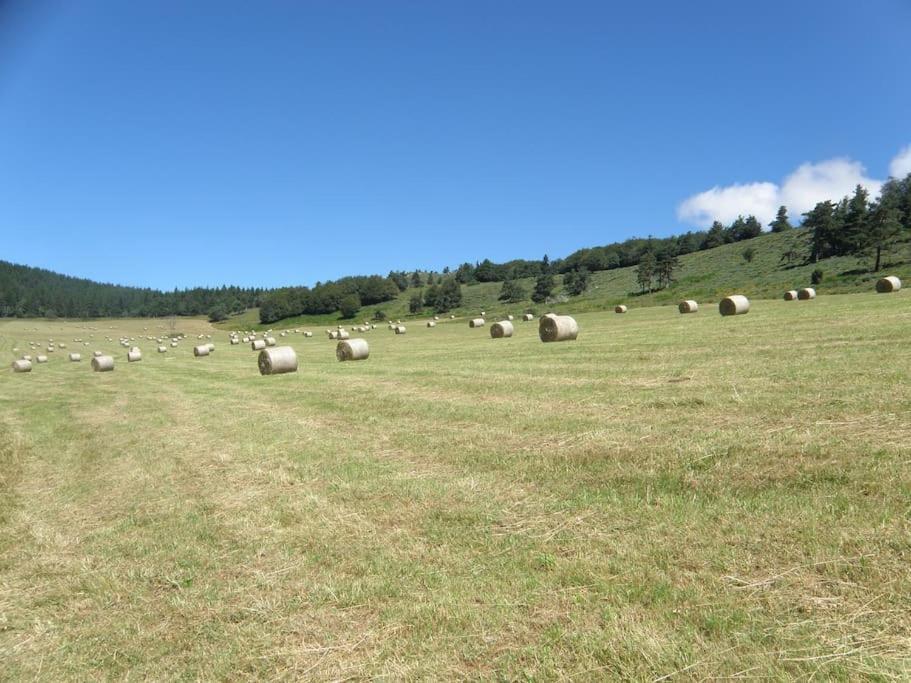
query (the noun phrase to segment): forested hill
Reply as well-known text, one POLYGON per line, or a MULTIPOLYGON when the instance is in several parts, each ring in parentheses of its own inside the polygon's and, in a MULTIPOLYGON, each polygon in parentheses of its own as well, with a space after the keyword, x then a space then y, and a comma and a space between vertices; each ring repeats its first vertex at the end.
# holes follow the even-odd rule
POLYGON ((0 317, 104 317, 186 315, 197 315, 223 312, 225 316, 258 305, 262 289, 245 289, 237 287, 199 288, 169 292, 104 283, 60 274, 47 270, 0 261, 0 317))

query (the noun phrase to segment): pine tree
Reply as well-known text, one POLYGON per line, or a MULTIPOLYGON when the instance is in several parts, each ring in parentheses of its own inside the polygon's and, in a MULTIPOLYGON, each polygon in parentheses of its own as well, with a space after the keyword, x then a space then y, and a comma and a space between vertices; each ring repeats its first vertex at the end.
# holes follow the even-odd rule
POLYGON ((637 281, 640 287, 642 292, 651 291, 653 280, 656 274, 656 267, 657 263, 654 254, 650 251, 646 251, 640 258, 639 264, 636 271, 637 281))
POLYGON ((791 230, 793 226, 789 222, 786 206, 783 205, 779 207, 775 220, 768 225, 773 233, 777 233, 791 230))
POLYGON ((552 275, 543 272, 536 280, 535 287, 531 297, 532 301, 539 303, 544 303, 551 295, 555 286, 554 279, 552 275))

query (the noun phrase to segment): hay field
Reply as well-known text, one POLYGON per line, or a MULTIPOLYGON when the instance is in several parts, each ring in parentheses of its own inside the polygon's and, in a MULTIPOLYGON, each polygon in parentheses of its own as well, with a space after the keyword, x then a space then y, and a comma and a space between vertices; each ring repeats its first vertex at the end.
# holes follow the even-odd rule
POLYGON ((0 679, 276 679, 692 679, 716 676, 818 679, 911 677, 911 294, 823 296, 810 302, 755 301, 749 315, 721 319, 713 305, 683 316, 672 306, 580 314, 577 342, 541 344, 535 323, 515 322, 515 337, 491 341, 488 326, 471 331, 464 318, 429 329, 413 322, 401 337, 383 328, 368 333, 370 360, 339 364, 323 329, 278 340, 298 350, 298 373, 261 378, 253 352, 200 321, 178 321, 180 332, 211 331, 217 348, 209 358, 192 357, 193 337, 162 355, 142 340, 143 361, 129 365, 117 342, 84 346, 82 363, 69 363, 61 350, 27 375, 10 372, 11 348, 27 339, 86 337, 85 324, 117 337, 163 321, 0 322, 4 370, 0 375, 0 679), (113 373, 92 373, 87 360, 95 348, 113 352, 118 365, 113 373))

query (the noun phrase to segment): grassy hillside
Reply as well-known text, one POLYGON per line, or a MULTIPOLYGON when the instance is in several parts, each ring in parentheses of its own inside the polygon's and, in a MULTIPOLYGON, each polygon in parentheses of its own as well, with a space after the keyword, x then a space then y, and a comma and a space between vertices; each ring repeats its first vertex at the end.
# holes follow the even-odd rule
MULTIPOLYGON (((710 309, 682 317, 671 307, 633 308, 627 316, 581 312, 578 342, 544 345, 537 340, 535 323, 518 324, 513 339, 491 340, 486 328, 471 331, 463 321, 393 335, 385 329, 369 332, 370 360, 339 364, 325 335, 286 337, 301 361, 299 373, 262 378, 247 346, 228 346, 219 332, 213 356, 194 360, 188 343, 161 356, 144 340, 145 360, 127 365, 123 350, 102 336, 157 334, 167 323, 144 320, 84 324, 0 320, 0 345, 7 359, 29 339, 96 337, 89 347, 115 352, 117 368, 103 376, 56 353, 29 375, 0 374, 0 679, 131 679, 330 680, 354 679, 651 680, 661 677, 851 680, 904 680, 911 669, 911 527, 907 518, 911 475, 910 291, 891 295, 824 296, 811 303, 756 299, 749 315, 724 319, 710 309)), ((180 321, 189 333, 207 331, 204 321, 180 321)))
MULTIPOLYGON (((752 240, 723 246, 680 257, 681 267, 672 286, 662 291, 646 294, 639 294, 634 267, 593 273, 589 291, 580 297, 566 298, 559 286, 556 292, 557 301, 551 305, 535 305, 530 299, 516 304, 505 304, 496 300, 502 283, 480 283, 463 287, 463 305, 453 313, 460 317, 475 315, 482 310, 496 316, 532 309, 540 313, 553 307, 566 312, 609 310, 619 303, 625 303, 632 307, 663 305, 691 298, 711 304, 732 293, 739 292, 753 298, 779 298, 786 290, 810 285, 811 273, 818 267, 826 273, 823 282, 816 287, 820 294, 833 293, 869 292, 878 278, 885 274, 896 274, 911 285, 911 245, 905 244, 886 260, 887 266, 878 273, 869 272, 871 260, 846 257, 828 259, 816 264, 789 266, 781 262, 782 254, 792 248, 800 247, 806 238, 803 230, 775 234, 765 234, 752 240), (743 251, 753 248, 755 258, 749 263, 743 257, 743 251)), ((340 320, 337 314, 291 318, 268 326, 259 325, 258 311, 254 309, 220 324, 222 329, 282 328, 299 326, 337 324, 340 320)), ((430 313, 411 316, 408 311, 409 300, 416 290, 408 289, 392 302, 364 308, 358 318, 369 318, 377 308, 383 309, 390 317, 426 319, 430 313)), ((521 281, 530 295, 535 281, 527 279, 521 281)))

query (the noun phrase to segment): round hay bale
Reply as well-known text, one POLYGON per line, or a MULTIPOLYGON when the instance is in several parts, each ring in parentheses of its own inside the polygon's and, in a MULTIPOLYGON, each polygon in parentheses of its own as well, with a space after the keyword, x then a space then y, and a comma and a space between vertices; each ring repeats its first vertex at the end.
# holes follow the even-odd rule
POLYGON ((895 276, 887 276, 877 281, 876 286, 876 291, 879 293, 889 293, 899 291, 902 286, 901 280, 895 276))
POLYGON ((103 355, 103 352, 99 350, 97 350, 93 352, 93 357, 98 357, 103 355))
POLYGON ((159 353, 166 353, 168 349, 166 346, 161 346, 161 345, 157 347, 158 354, 159 353))
POLYGON ((194 357, 204 357, 209 355, 211 351, 208 344, 202 344, 194 347, 193 354, 194 352, 194 357))
POLYGON ((230 344, 232 345, 236 345, 240 343, 240 341, 239 339, 235 337, 230 339, 230 344))
POLYGON ((30 354, 24 354, 22 357, 23 360, 26 360, 31 362, 33 358, 32 357, 30 354))
POLYGON ((245 344, 249 343, 250 342, 250 338, 248 336, 244 336, 241 341, 245 344))
POLYGON ((32 368, 32 363, 28 360, 20 359, 13 361, 12 365, 12 369, 14 373, 22 373, 31 372, 32 368))
POLYGON ((339 329, 335 337, 340 340, 345 340, 350 339, 350 333, 345 329, 339 329))
POLYGON ((127 354, 127 358, 128 362, 134 362, 141 361, 142 357, 141 351, 137 348, 131 348, 127 354))
POLYGON ((265 338, 265 343, 267 347, 275 347, 277 343, 275 339, 275 338, 270 336, 265 338))
POLYGON ((426 325, 428 328, 432 328, 436 326, 436 322, 432 320, 426 323, 426 325))
POLYGON ((311 338, 313 335, 314 334, 310 331, 305 331, 302 335, 306 338, 311 338))
POLYGON ((476 318, 469 321, 469 328, 475 328, 482 327, 486 324, 484 318, 476 318))
POLYGON ((534 320, 534 315, 531 313, 527 313, 523 315, 523 321, 528 322, 534 320))
POLYGON ((491 325, 490 332, 491 337, 495 339, 511 337, 513 336, 514 328, 512 322, 508 321, 500 321, 491 325))
POLYGON ((679 313, 684 314, 690 313, 694 313, 698 311, 698 303, 694 300, 685 300, 680 302, 678 306, 679 313))
POLYGON ((545 315, 540 319, 539 326, 539 336, 542 342, 554 342, 574 340, 577 338, 579 330, 577 322, 570 316, 545 315))
POLYGON ((333 330, 328 333, 328 336, 330 340, 334 340, 338 339, 338 337, 339 333, 337 331, 333 330))
POLYGON ((113 357, 106 355, 102 355, 92 358, 91 365, 94 372, 104 372, 113 371, 114 367, 114 361, 113 357))
POLYGON ((440 317, 437 315, 436 314, 433 318, 434 321, 439 321, 440 317))
POLYGON ((356 338, 345 341, 340 341, 337 346, 336 351, 336 355, 339 361, 349 361, 364 360, 369 357, 369 346, 367 340, 360 338, 356 338))
POLYGON ((258 351, 266 348, 266 341, 259 339, 254 339, 251 343, 251 350, 258 351))
POLYGON ((173 348, 177 348, 178 346, 178 342, 175 341, 170 343, 170 347, 173 348))
POLYGON ((450 319, 454 320, 456 315, 452 314, 450 315, 450 319))
POLYGON ((35 359, 36 363, 45 363, 49 360, 48 359, 46 355, 38 355, 35 359))
POLYGON ((282 374, 292 372, 296 372, 298 368, 298 361, 295 351, 290 346, 282 346, 280 347, 272 347, 264 349, 260 352, 258 359, 258 364, 261 375, 267 375, 282 374))
POLYGON ((625 313, 628 311, 628 307, 625 305, 620 304, 622 305, 617 305, 614 310, 616 314, 617 313, 620 314, 625 313))
POLYGON ((511 322, 514 320, 514 316, 512 315, 507 315, 506 318, 507 321, 511 322))
POLYGON ((798 291, 798 300, 808 300, 816 298, 816 290, 813 288, 804 288, 798 291))
POLYGON ((70 362, 80 362, 81 360, 81 354, 77 353, 70 353, 68 356, 70 362))
POLYGON ((719 311, 722 316, 729 316, 745 314, 749 312, 750 308, 750 303, 747 297, 740 295, 732 295, 721 300, 719 304, 719 311))
POLYGON ((798 290, 789 290, 784 293, 784 297, 783 297, 785 301, 793 301, 798 299, 798 290))
POLYGON ((396 325, 394 331, 396 335, 402 335, 406 334, 406 327, 403 325, 396 325))

